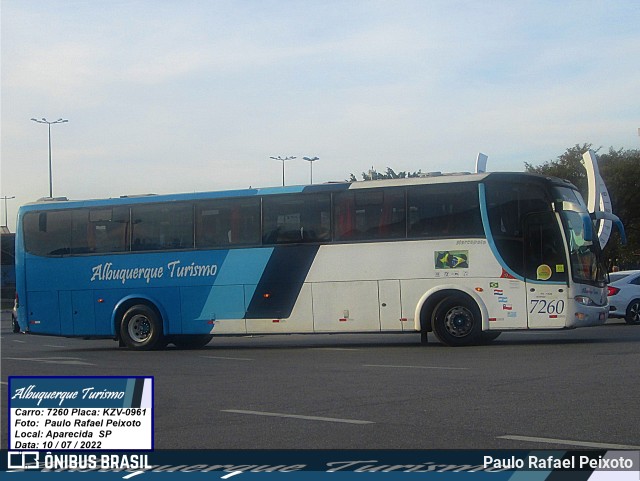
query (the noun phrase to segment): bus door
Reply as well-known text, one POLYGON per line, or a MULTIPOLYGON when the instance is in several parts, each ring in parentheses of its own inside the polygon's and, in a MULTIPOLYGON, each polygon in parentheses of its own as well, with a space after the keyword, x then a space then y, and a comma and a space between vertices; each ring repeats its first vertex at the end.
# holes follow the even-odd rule
POLYGON ((568 285, 567 286, 568 265, 563 241, 558 221, 554 212, 533 213, 525 217, 524 245, 525 280, 527 299, 528 328, 557 328, 566 326, 566 320, 568 285))
POLYGON ((76 291, 59 291, 58 296, 59 299, 61 332, 76 335, 91 335, 96 333, 93 291, 87 291, 80 290, 76 291))

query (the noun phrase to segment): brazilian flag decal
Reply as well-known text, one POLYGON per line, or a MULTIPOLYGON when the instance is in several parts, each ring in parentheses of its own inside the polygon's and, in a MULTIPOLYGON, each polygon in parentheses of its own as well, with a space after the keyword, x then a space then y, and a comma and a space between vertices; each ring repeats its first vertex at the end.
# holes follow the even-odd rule
POLYGON ((455 269, 468 268, 469 266, 468 250, 458 250, 454 251, 435 251, 435 269, 455 269))

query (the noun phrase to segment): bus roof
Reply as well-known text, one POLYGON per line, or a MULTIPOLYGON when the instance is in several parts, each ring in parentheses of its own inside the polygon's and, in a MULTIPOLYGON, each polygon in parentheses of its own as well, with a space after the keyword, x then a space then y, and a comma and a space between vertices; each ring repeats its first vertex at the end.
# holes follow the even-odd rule
POLYGON ((260 195, 272 195, 294 193, 338 192, 353 189, 369 189, 385 187, 396 187, 418 185, 467 182, 478 182, 487 179, 516 182, 526 179, 538 183, 543 182, 575 188, 571 183, 558 178, 523 172, 451 173, 431 172, 415 178, 391 179, 352 182, 346 181, 309 185, 282 186, 188 193, 166 194, 143 194, 129 195, 111 198, 78 200, 70 200, 65 197, 43 198, 20 207, 20 211, 43 210, 52 210, 76 207, 92 207, 172 202, 225 198, 248 197, 260 195))

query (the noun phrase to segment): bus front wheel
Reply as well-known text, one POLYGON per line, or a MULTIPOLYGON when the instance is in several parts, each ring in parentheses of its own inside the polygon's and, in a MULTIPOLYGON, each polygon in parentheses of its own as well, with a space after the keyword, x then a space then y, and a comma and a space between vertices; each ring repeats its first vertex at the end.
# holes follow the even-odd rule
POLYGON ((461 346, 475 344, 479 342, 481 338, 481 318, 479 310, 473 302, 460 296, 453 296, 446 298, 439 302, 433 312, 432 323, 432 329, 439 341, 448 346, 461 346))
POLYGON ((160 317, 154 309, 147 305, 142 304, 131 306, 124 314, 120 326, 120 338, 126 347, 138 350, 150 350, 162 346, 163 335, 162 332, 162 323, 160 317))

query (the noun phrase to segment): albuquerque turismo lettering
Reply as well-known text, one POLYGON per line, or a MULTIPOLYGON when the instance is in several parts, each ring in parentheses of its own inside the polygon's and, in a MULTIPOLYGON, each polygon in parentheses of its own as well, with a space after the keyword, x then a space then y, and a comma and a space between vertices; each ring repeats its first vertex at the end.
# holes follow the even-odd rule
POLYGON ((216 276, 218 268, 217 264, 197 264, 193 262, 190 264, 182 264, 180 260, 175 260, 164 266, 127 268, 118 268, 113 266, 113 263, 109 262, 97 265, 92 268, 92 273, 91 282, 98 281, 110 281, 119 280, 123 285, 130 280, 144 279, 148 284, 154 279, 159 279, 165 276, 172 278, 203 277, 211 277, 216 276))
POLYGON ((37 400, 38 407, 43 400, 57 400, 60 407, 66 400, 85 399, 123 399, 125 395, 125 391, 109 391, 105 389, 101 391, 96 391, 94 387, 88 387, 84 388, 80 391, 38 391, 35 385, 30 385, 26 387, 17 388, 11 399, 18 399, 37 400))

